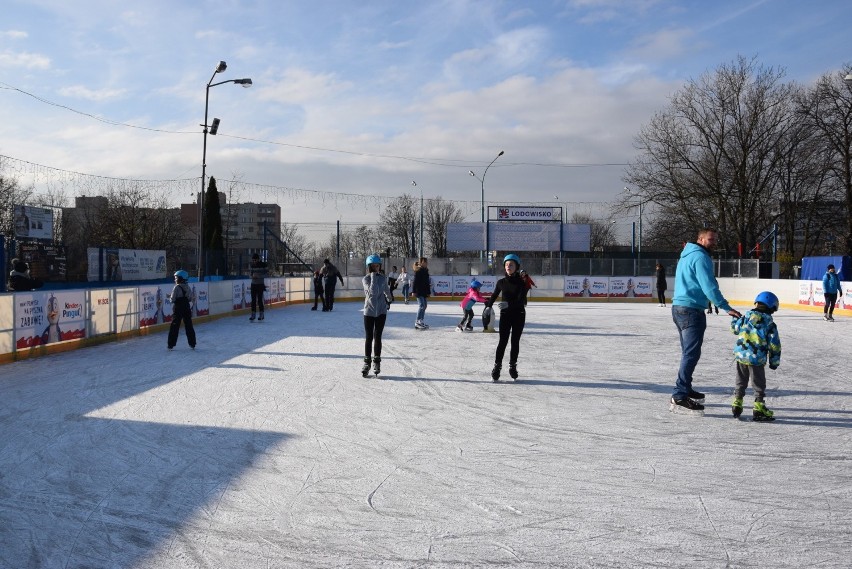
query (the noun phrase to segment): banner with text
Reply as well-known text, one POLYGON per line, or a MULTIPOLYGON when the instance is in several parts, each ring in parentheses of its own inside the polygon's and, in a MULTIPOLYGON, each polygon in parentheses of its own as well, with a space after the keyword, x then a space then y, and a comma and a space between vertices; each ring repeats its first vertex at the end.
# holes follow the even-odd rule
POLYGON ((85 337, 86 325, 83 309, 85 301, 85 290, 65 291, 19 293, 15 293, 15 332, 17 349, 29 348, 41 345, 83 338, 85 337))

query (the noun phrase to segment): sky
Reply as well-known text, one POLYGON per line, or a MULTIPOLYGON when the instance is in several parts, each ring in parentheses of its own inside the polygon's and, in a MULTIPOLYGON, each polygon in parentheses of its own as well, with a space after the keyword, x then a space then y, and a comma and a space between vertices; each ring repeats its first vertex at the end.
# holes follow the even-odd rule
POLYGON ((315 568, 457 569, 461 567, 546 568, 848 568, 852 547, 852 425, 847 316, 830 325, 816 312, 783 308, 774 316, 782 341, 781 366, 767 373, 766 403, 778 419, 772 423, 751 422, 752 390, 748 389, 742 420, 733 419, 730 406, 735 375, 728 315, 710 315, 694 386, 706 396, 704 417, 677 416, 667 410, 680 354, 670 310, 651 304, 533 302, 528 305, 515 383, 505 375, 495 385, 489 376, 498 334, 452 332, 463 313, 457 302, 430 302, 426 314, 430 330, 414 330, 417 304, 394 303, 384 328, 381 379, 360 377, 364 344, 361 302, 337 302, 333 313, 311 312, 308 303, 268 309, 263 323, 250 322, 245 314, 196 323, 197 350, 188 349, 183 331, 173 352, 166 352, 166 331, 0 365, 0 568, 315 568))
POLYGON ((101 192, 110 178, 186 181, 165 186, 172 204, 191 202, 200 185, 206 84, 251 77, 251 89, 227 83, 209 88, 209 119, 220 117, 219 134, 207 138, 207 175, 241 182, 232 200, 279 203, 284 222, 374 222, 388 201, 405 193, 455 200, 468 221, 479 221, 482 205, 528 204, 566 207, 567 218, 576 213, 600 215, 601 205, 623 193, 625 165, 636 158, 634 137, 686 82, 742 56, 786 71, 788 79, 807 83, 850 62, 848 23, 851 10, 845 1, 760 0, 756 1, 580 0, 514 2, 458 0, 420 2, 231 0, 181 2, 154 0, 131 4, 110 1, 4 0, 0 32, 0 158, 0 168, 41 192, 59 188, 70 197, 101 192), (227 71, 213 76, 218 61, 227 61, 227 71))

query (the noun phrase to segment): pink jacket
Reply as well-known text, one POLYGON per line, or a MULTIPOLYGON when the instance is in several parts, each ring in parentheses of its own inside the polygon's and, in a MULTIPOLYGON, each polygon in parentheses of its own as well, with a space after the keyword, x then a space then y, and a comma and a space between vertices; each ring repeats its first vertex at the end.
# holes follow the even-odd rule
POLYGON ((463 309, 472 309, 472 308, 476 301, 484 303, 487 300, 480 292, 473 288, 469 288, 466 295, 461 302, 460 305, 463 309))

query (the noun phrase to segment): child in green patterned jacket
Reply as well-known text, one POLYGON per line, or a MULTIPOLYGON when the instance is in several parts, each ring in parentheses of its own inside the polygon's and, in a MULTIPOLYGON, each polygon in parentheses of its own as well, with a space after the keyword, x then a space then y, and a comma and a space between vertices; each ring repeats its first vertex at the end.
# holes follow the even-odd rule
POLYGON ((734 351, 737 373, 732 412, 735 417, 739 417, 743 409, 743 398, 751 376, 755 397, 753 413, 753 421, 774 421, 774 413, 766 407, 764 400, 766 387, 765 366, 769 364, 770 369, 774 370, 780 365, 781 345, 776 325, 771 315, 778 309, 779 301, 776 295, 770 292, 762 292, 755 298, 755 308, 747 312, 739 318, 732 320, 731 331, 738 336, 734 351))

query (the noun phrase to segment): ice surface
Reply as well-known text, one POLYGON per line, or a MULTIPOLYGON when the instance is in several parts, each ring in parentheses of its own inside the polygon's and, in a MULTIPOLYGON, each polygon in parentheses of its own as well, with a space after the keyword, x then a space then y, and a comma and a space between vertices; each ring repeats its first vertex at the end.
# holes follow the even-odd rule
POLYGON ((734 377, 727 315, 711 315, 695 387, 708 395, 704 419, 670 414, 667 405, 679 359, 678 337, 668 309, 652 304, 530 304, 521 347, 519 384, 489 380, 497 334, 467 333, 452 332, 462 315, 457 303, 430 302, 426 318, 431 330, 414 330, 416 305, 394 304, 385 329, 382 379, 362 378, 363 328, 359 304, 339 302, 332 313, 312 312, 307 304, 268 311, 263 324, 240 316, 198 325, 198 350, 189 351, 183 333, 174 352, 167 352, 165 333, 0 366, 0 567, 220 568, 383 567, 849 567, 852 556, 852 463, 848 318, 826 324, 817 313, 782 311, 776 317, 784 349, 779 371, 768 372, 768 405, 779 419, 770 425, 733 420, 729 408, 734 377))

